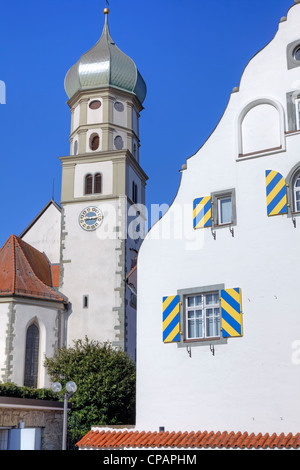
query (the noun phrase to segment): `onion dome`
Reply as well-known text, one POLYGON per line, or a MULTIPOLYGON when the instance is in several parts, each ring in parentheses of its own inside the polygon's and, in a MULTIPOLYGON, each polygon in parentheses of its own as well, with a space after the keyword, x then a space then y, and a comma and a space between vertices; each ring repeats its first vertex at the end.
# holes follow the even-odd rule
POLYGON ((84 54, 82 56, 76 64, 71 67, 65 78, 65 90, 69 98, 73 96, 80 90, 86 90, 107 87, 112 87, 129 92, 134 93, 142 104, 146 96, 146 85, 133 60, 125 54, 119 49, 111 38, 107 19, 109 11, 106 7, 104 10, 105 18, 105 22, 102 34, 99 40, 94 47, 84 54))

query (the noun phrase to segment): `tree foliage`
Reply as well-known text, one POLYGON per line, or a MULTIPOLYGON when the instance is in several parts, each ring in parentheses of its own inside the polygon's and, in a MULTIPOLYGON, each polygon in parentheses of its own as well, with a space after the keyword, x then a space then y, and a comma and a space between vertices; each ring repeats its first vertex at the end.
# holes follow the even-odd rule
POLYGON ((45 365, 52 382, 59 381, 63 386, 69 381, 74 381, 78 389, 70 399, 71 408, 68 419, 69 435, 74 443, 90 430, 91 426, 120 425, 127 425, 134 424, 135 416, 135 363, 122 351, 116 350, 108 343, 101 344, 95 341, 89 342, 88 337, 83 340, 74 341, 74 348, 60 348, 52 358, 46 358, 45 365))

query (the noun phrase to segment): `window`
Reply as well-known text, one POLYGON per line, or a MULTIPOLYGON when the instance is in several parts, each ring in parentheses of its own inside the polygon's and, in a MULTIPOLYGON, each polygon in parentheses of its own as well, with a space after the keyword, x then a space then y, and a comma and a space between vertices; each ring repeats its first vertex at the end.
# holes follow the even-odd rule
POLYGON ((118 150, 122 150, 124 145, 123 140, 121 136, 116 136, 114 140, 114 144, 116 149, 118 150))
POLYGON ((226 196, 228 197, 222 197, 218 198, 218 224, 220 225, 227 224, 231 224, 232 222, 232 200, 231 196, 226 196))
POLYGON ((101 194, 102 192, 102 175, 103 174, 99 173, 94 174, 96 175, 88 174, 85 176, 84 185, 84 194, 86 195, 97 194, 101 194))
POLYGON ((37 388, 38 376, 39 351, 39 329, 35 324, 31 324, 27 330, 26 339, 25 362, 24 386, 30 387, 37 388))
POLYGON ((98 194, 102 192, 102 175, 100 173, 96 173, 94 177, 94 193, 96 193, 98 194))
POLYGON ((90 148, 92 151, 96 151, 99 147, 100 142, 99 135, 97 134, 92 134, 90 138, 90 148))
POLYGON ((298 177, 297 175, 295 181, 294 186, 294 211, 296 212, 300 212, 300 175, 298 172, 298 177))
POLYGON ((95 110, 100 108, 101 106, 101 102, 98 100, 92 100, 94 101, 90 102, 89 107, 90 109, 95 110))
POLYGON ((214 228, 220 228, 223 226, 236 225, 236 213, 235 192, 234 188, 229 190, 217 192, 212 193, 212 200, 213 206, 212 210, 213 218, 213 222, 212 224, 214 228))
POLYGON ((124 111, 124 107, 123 103, 119 102, 121 101, 116 101, 114 104, 114 109, 119 112, 123 112, 124 111))
POLYGON ((74 145, 74 155, 77 155, 78 153, 78 142, 79 141, 75 140, 74 145))
POLYGON ((7 450, 8 448, 8 443, 9 429, 1 429, 0 427, 0 450, 7 450))
POLYGON ((220 317, 219 292, 211 292, 203 294, 186 296, 185 301, 185 309, 186 331, 186 339, 190 340, 197 339, 213 338, 220 337, 220 317))
POLYGON ((89 299, 88 295, 84 295, 83 298, 83 308, 88 308, 89 303, 89 299))
POLYGON ((138 192, 137 185, 135 182, 132 182, 132 201, 135 203, 137 203, 138 198, 137 193, 138 192))
POLYGON ((300 61, 300 47, 297 47, 294 52, 294 58, 296 61, 300 61))
POLYGON ((93 192, 93 176, 90 174, 89 174, 85 176, 85 194, 92 194, 93 192))

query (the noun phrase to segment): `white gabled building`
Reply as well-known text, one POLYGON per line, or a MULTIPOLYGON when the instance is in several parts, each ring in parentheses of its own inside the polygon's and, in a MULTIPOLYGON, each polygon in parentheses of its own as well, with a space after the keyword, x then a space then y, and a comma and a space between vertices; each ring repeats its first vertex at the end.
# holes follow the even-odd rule
POLYGON ((202 147, 183 167, 179 190, 169 210, 150 230, 141 247, 138 259, 138 295, 137 430, 156 431, 161 427, 169 431, 184 431, 197 430, 266 433, 298 433, 300 417, 299 403, 300 391, 299 348, 300 332, 300 278, 298 274, 300 262, 300 106, 300 5, 298 1, 281 21, 274 39, 250 61, 245 69, 238 88, 233 90, 225 113, 212 135, 202 147))

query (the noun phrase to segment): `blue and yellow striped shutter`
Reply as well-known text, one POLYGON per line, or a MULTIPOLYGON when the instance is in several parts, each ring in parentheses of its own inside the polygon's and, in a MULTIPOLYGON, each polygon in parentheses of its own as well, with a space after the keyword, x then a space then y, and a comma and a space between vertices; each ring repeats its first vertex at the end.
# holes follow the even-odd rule
POLYGON ((180 308, 180 299, 179 295, 174 296, 163 297, 163 343, 172 343, 180 341, 180 314, 179 316, 180 308))
POLYGON ((193 201, 193 225, 194 229, 204 228, 207 227, 211 227, 212 223, 212 198, 209 196, 205 197, 199 198, 193 201))
POLYGON ((287 192, 285 179, 283 177, 279 172, 272 170, 266 170, 266 186, 267 208, 267 215, 270 216, 283 214, 287 214, 287 192))
POLYGON ((227 289, 221 290, 221 300, 222 322, 222 334, 224 338, 233 337, 239 337, 243 336, 242 306, 241 289, 239 288, 233 288, 231 289, 227 289))

